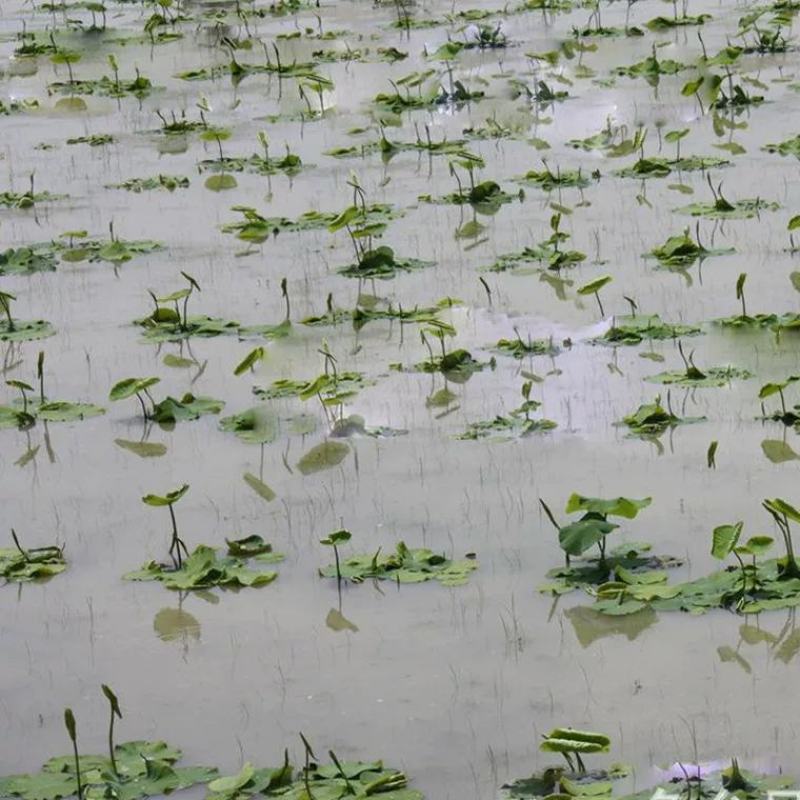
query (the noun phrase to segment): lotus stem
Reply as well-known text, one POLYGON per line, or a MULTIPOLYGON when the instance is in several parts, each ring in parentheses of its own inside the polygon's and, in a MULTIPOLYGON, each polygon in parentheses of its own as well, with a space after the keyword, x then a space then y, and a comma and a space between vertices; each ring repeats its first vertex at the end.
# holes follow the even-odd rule
POLYGON ((26 563, 30 561, 29 555, 25 549, 21 546, 16 533, 12 527, 11 532, 12 538, 16 547, 19 551, 23 558, 26 563))
POLYGON ((64 719, 67 730, 73 746, 73 750, 75 766, 77 787, 77 794, 78 800, 82 800, 83 791, 82 790, 79 755, 77 745, 76 725, 74 715, 71 709, 67 708, 64 712, 64 719))

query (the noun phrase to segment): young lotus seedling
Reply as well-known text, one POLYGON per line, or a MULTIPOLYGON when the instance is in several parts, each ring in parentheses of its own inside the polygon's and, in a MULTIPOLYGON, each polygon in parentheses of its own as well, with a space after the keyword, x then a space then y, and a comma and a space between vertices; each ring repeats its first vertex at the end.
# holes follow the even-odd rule
POLYGON ((163 297, 156 297, 152 291, 148 291, 155 304, 155 310, 150 318, 155 323, 177 324, 180 331, 188 331, 188 302, 194 290, 201 291, 199 284, 194 278, 181 270, 181 275, 187 280, 189 286, 171 293, 163 297), (161 304, 174 303, 174 309, 163 308, 161 304), (180 300, 183 300, 182 314, 179 305, 180 300))
POLYGON ((577 764, 577 773, 581 775, 586 774, 586 768, 582 759, 582 754, 610 752, 610 738, 604 734, 567 728, 557 728, 544 736, 539 749, 545 752, 553 752, 562 754, 571 771, 575 773, 577 764), (571 760, 574 755, 575 761, 571 760))
POLYGON ((124 379, 113 386, 109 394, 110 401, 116 401, 129 398, 135 395, 141 406, 143 416, 145 420, 149 419, 155 412, 155 402, 148 390, 150 387, 160 382, 160 378, 156 377, 150 377, 146 378, 132 378, 124 379), (147 397, 150 402, 151 410, 149 414, 144 400, 143 395, 147 397))
POLYGON ((65 64, 67 67, 70 85, 75 84, 72 66, 72 64, 77 63, 81 60, 81 54, 77 52, 64 49, 56 48, 56 52, 50 57, 50 61, 55 65, 65 64))
POLYGON ((612 277, 608 275, 605 275, 590 282, 578 288, 577 293, 583 296, 590 295, 594 295, 597 301, 602 318, 604 315, 604 310, 600 299, 599 290, 612 281, 612 277))
POLYGON ((265 355, 265 351, 263 347, 259 346, 249 352, 245 357, 234 369, 233 374, 236 376, 240 376, 249 370, 252 372, 256 364, 264 359, 265 355))
POLYGON ((741 301, 742 309, 742 319, 747 318, 746 303, 744 292, 744 287, 748 273, 741 273, 737 279, 736 288, 736 298, 741 301))
POLYGON ((800 376, 794 375, 781 382, 776 383, 774 382, 763 385, 759 392, 759 397, 762 401, 762 415, 764 419, 769 419, 782 422, 788 426, 797 424, 800 420, 800 408, 795 406, 796 411, 789 411, 786 406, 784 394, 784 390, 790 385, 800 380, 800 376), (779 395, 781 407, 780 411, 776 411, 770 415, 767 415, 764 407, 763 400, 777 393, 779 395))
MULTIPOLYGON (((0 290, 0 312, 6 319, 0 319, 0 341, 26 341, 46 338, 55 334, 55 330, 49 322, 43 320, 23 321, 13 318, 11 312, 11 301, 17 300, 15 295, 0 290)), ((13 262, 17 256, 25 261, 30 257, 35 257, 30 248, 20 248, 16 251, 12 250, 0 254, 0 274, 4 273, 4 265, 11 271, 9 262, 13 262)))
POLYGON ((759 197, 742 199, 732 202, 725 197, 722 191, 722 182, 715 187, 708 172, 706 178, 713 197, 713 202, 697 202, 675 210, 679 213, 684 213, 696 217, 704 217, 710 219, 746 219, 757 217, 762 210, 774 211, 781 207, 778 203, 766 201, 759 197))
POLYGON ((760 588, 761 584, 758 578, 758 571, 757 558, 766 554, 774 543, 774 538, 764 535, 758 535, 749 538, 747 542, 743 545, 738 545, 734 550, 735 555, 739 558, 742 565, 742 569, 743 577, 747 570, 752 574, 753 578, 752 591, 755 592, 760 588), (741 561, 741 556, 748 556, 752 557, 752 563, 746 569, 741 561))
POLYGON ((720 387, 726 385, 734 378, 748 379, 753 376, 748 371, 732 366, 711 367, 701 370, 695 366, 693 359, 694 351, 691 351, 687 359, 683 351, 682 344, 678 340, 678 350, 684 365, 684 370, 669 371, 650 376, 646 380, 656 383, 703 387, 720 387))
POLYGON ((142 498, 142 502, 153 507, 161 507, 166 506, 169 510, 172 528, 169 552, 177 569, 181 569, 182 565, 182 550, 185 555, 189 555, 187 547, 183 541, 179 536, 173 507, 187 492, 190 488, 188 484, 185 484, 178 489, 168 493, 164 496, 149 494, 142 498))
POLYGON ((110 719, 108 737, 109 756, 113 772, 118 776, 119 774, 115 757, 114 746, 114 728, 115 718, 123 719, 117 697, 110 687, 102 683, 101 688, 104 695, 109 702, 110 708, 110 719))
POLYGON ((734 252, 733 248, 723 249, 708 249, 700 241, 698 221, 695 231, 695 240, 690 234, 688 227, 681 234, 669 237, 664 244, 653 248, 645 257, 655 257, 661 265, 668 268, 685 268, 690 266, 698 259, 702 260, 713 255, 722 255, 734 252))
POLYGON ((288 291, 287 279, 283 277, 280 284, 281 295, 284 302, 285 314, 284 318, 280 323, 263 325, 247 326, 240 327, 238 331, 240 338, 247 335, 259 335, 269 339, 274 339, 283 338, 289 335, 292 329, 292 325, 290 317, 291 306, 288 291))
POLYGON ((670 131, 665 134, 665 141, 671 144, 674 143, 676 146, 676 152, 675 163, 679 162, 681 158, 681 140, 689 134, 689 129, 683 129, 681 130, 674 130, 670 131))
POLYGON ((741 569, 741 589, 737 602, 739 606, 744 602, 747 584, 747 577, 745 571, 745 566, 737 551, 737 545, 744 523, 740 521, 734 524, 727 524, 713 528, 711 554, 717 560, 725 560, 731 553, 735 554, 741 569))
POLYGON ((540 503, 548 518, 557 530, 559 535, 559 544, 565 553, 567 566, 571 556, 580 556, 596 544, 599 550, 599 563, 602 568, 606 569, 606 536, 620 526, 608 521, 609 515, 631 520, 635 518, 641 510, 649 506, 653 500, 649 497, 639 500, 622 497, 607 499, 586 497, 573 493, 568 500, 565 511, 569 514, 580 511, 584 512, 583 516, 577 521, 564 526, 559 525, 546 503, 540 497, 540 503))
POLYGON ((800 522, 800 511, 785 501, 779 498, 763 500, 762 505, 772 517, 779 529, 783 538, 786 551, 786 558, 779 568, 780 579, 800 578, 800 568, 795 559, 789 521, 800 522))
POLYGON ((38 397, 28 398, 27 393, 35 391, 31 385, 18 380, 6 382, 21 391, 23 408, 21 411, 14 407, 0 406, 0 427, 16 426, 20 428, 30 427, 38 420, 49 422, 67 422, 81 420, 103 414, 104 408, 86 403, 75 403, 64 401, 48 401, 45 395, 44 384, 44 353, 40 352, 37 361, 37 375, 39 386, 38 397))
POLYGON ((688 417, 682 418, 674 414, 671 407, 670 396, 668 392, 666 406, 662 406, 660 395, 655 398, 653 402, 641 405, 635 412, 624 417, 619 424, 624 424, 630 430, 631 435, 651 440, 656 439, 667 430, 682 424, 704 421, 705 417, 688 417))
POLYGON ((337 581, 339 584, 342 580, 338 545, 351 541, 352 535, 348 530, 341 529, 331 533, 325 538, 319 541, 321 544, 332 547, 334 551, 337 581))
POLYGON ((787 229, 789 233, 789 242, 790 244, 789 253, 795 253, 799 251, 795 244, 793 237, 793 231, 797 230, 800 226, 800 215, 796 215, 791 218, 787 226, 787 229))
POLYGON ((10 302, 16 299, 15 295, 1 291, 0 292, 0 309, 6 317, 6 332, 13 332, 15 329, 14 321, 11 314, 10 307, 10 302))
POLYGON ((73 747, 74 758, 77 786, 77 796, 78 800, 82 800, 82 787, 79 756, 78 752, 77 741, 76 724, 73 712, 70 708, 66 708, 64 712, 64 720, 67 731, 73 747))
POLYGON ((354 583, 361 583, 367 579, 392 581, 398 584, 416 584, 434 580, 445 586, 454 587, 466 584, 472 572, 477 569, 475 555, 471 553, 463 560, 452 560, 443 555, 426 548, 410 548, 401 541, 396 544, 395 552, 382 556, 380 547, 373 553, 364 553, 355 555, 345 560, 339 568, 329 565, 319 570, 320 576, 328 578, 337 578, 337 585, 343 577, 354 583))
POLYGON ((28 413, 28 400, 26 392, 31 392, 35 391, 31 385, 19 380, 7 380, 6 385, 19 390, 22 397, 22 414, 25 418, 33 416, 28 413))
MULTIPOLYGON (((766 554, 774 542, 771 537, 762 535, 752 537, 743 545, 738 544, 743 525, 742 521, 731 525, 723 525, 714 529, 713 533, 711 554, 719 560, 723 560, 732 553, 736 558, 739 564, 741 575, 741 588, 736 597, 736 605, 738 611, 746 604, 746 597, 748 593, 754 596, 763 585, 759 580, 757 562, 757 557, 766 554), (752 556, 752 563, 746 565, 741 556, 752 556)), ((722 597, 722 601, 725 605, 728 598, 722 597)))
POLYGON ((219 158, 219 163, 222 164, 225 160, 222 147, 222 142, 228 140, 231 136, 231 131, 223 128, 207 128, 200 136, 201 140, 208 142, 216 142, 218 148, 219 158))

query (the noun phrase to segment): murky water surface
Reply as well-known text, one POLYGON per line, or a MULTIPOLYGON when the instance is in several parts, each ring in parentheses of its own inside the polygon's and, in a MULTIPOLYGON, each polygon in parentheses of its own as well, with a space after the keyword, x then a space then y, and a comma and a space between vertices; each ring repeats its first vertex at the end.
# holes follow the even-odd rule
MULTIPOLYGON (((660 58, 695 61, 700 52, 695 28, 589 41, 598 49, 534 69, 529 54, 556 50, 591 12, 507 14, 487 0, 468 5, 498 13, 483 24, 502 24, 509 47, 465 52, 453 62, 453 76, 487 99, 401 114, 385 131, 389 141, 414 141, 414 124, 438 141, 494 120, 515 135, 465 143, 486 162, 479 175, 516 194, 514 178, 542 165, 601 173, 587 188, 545 192, 533 186, 491 215, 474 216, 486 228, 474 239, 455 236, 473 209, 418 201, 457 190, 446 157, 412 151, 337 160, 325 151, 378 140, 371 98, 413 70, 444 67, 425 58, 450 37, 464 40, 461 3, 424 3, 411 14, 443 23, 430 29, 398 30, 395 5, 339 1, 248 21, 250 36, 279 46, 283 61, 311 60, 316 49, 362 50, 363 60, 317 64, 314 71, 332 80, 321 119, 315 94, 300 98, 297 79, 258 74, 188 82, 176 74, 230 61, 222 40, 249 36, 230 3, 185 3, 179 41, 151 45, 141 31, 152 7, 111 2, 105 32, 82 33, 92 15, 77 5, 49 12, 10 0, 0 8, 0 100, 37 98, 39 109, 0 117, 0 188, 24 192, 34 172, 36 189, 69 196, 26 211, 0 210, 0 249, 47 241, 74 230, 163 242, 166 249, 122 263, 59 263, 56 272, 1 277, 20 319, 47 318, 59 332, 49 340, 2 346, 5 379, 33 380, 38 350, 45 350, 49 395, 107 405, 105 417, 0 433, 2 537, 12 525, 31 544, 64 543, 70 570, 47 584, 3 587, 0 643, 1 773, 35 769, 48 755, 67 750, 60 712, 75 708, 86 750, 103 748, 105 709, 97 684, 112 683, 123 700, 127 738, 162 737, 185 748, 189 760, 237 770, 243 758, 271 764, 300 731, 342 757, 382 757, 406 770, 429 798, 491 798, 503 782, 540 766, 539 735, 561 723, 609 732, 616 758, 636 765, 636 785, 647 786, 655 766, 690 757, 770 759, 790 770, 797 760, 796 652, 800 647, 792 613, 776 612, 745 620, 731 613, 646 615, 598 622, 577 592, 558 601, 535 590, 563 555, 537 500, 542 496, 560 513, 569 493, 654 498, 623 534, 687 560, 681 574, 698 576, 716 567, 708 552, 711 528, 741 518, 749 532, 775 533, 759 502, 768 495, 798 500, 797 463, 768 461, 760 444, 767 438, 798 445, 793 430, 759 422, 758 386, 799 370, 797 337, 725 331, 711 325, 685 343, 700 367, 733 363, 756 376, 719 389, 672 390, 673 406, 708 420, 664 435, 660 446, 627 437, 614 423, 659 392, 644 377, 682 364, 673 341, 612 350, 588 342, 628 308, 624 295, 670 322, 697 323, 736 313, 735 278, 746 271, 749 311, 796 311, 786 224, 800 204, 796 161, 760 150, 795 135, 800 114, 796 53, 744 56, 741 68, 765 85, 766 102, 717 132, 694 98, 680 95, 688 75, 663 76, 657 88, 611 72, 647 57, 656 41, 660 58), (360 370, 374 382, 347 403, 345 413, 409 433, 391 439, 349 438, 347 456, 336 466, 304 476, 297 461, 326 438, 328 424, 316 399, 265 402, 284 419, 303 412, 317 421, 312 433, 279 436, 265 447, 243 443, 209 416, 168 429, 143 425, 135 400, 107 403, 108 388, 123 377, 158 375, 157 397, 191 391, 225 400, 225 416, 258 404, 250 390, 282 377, 309 379, 323 371, 322 338, 343 369, 360 370), (641 256, 688 223, 674 208, 712 197, 702 171, 642 182, 612 174, 637 158, 612 159, 565 144, 601 131, 609 118, 629 131, 647 126, 646 154, 672 156, 664 132, 688 127, 682 152, 731 158, 731 166, 710 171, 729 199, 758 196, 781 206, 754 219, 699 223, 705 245, 736 250, 677 273, 641 256), (221 545, 235 534, 259 533, 288 555, 276 582, 262 589, 181 597, 156 584, 122 582, 120 575, 166 553, 169 518, 139 499, 186 483, 192 488, 176 509, 186 543, 221 545), (501 337, 571 339, 557 356, 516 360, 497 354, 496 365, 448 387, 455 397, 446 409, 425 400, 446 385, 443 376, 389 369, 428 358, 416 326, 386 322, 319 328, 298 321, 324 311, 328 293, 339 308, 352 308, 361 291, 409 308, 452 296, 463 302, 440 316, 457 328, 456 345, 487 362, 501 337), (401 256, 434 261, 436 266, 372 284, 337 274, 353 257, 345 232, 285 232, 253 246, 221 231, 247 205, 265 216, 295 217, 310 209, 339 212, 351 202, 350 173, 356 173, 369 201, 390 203, 405 214, 390 223, 382 239, 401 256), (336 585, 315 573, 331 556, 317 541, 341 525, 355 534, 345 551, 391 550, 400 539, 457 557, 476 552, 480 566, 466 587, 346 585, 340 609, 353 628, 335 631, 325 621, 338 604, 336 585), (267 358, 252 373, 234 378, 232 369, 257 342, 231 336, 156 346, 131 321, 152 311, 148 288, 162 295, 182 286, 181 269, 201 285, 190 310, 253 324, 279 323, 284 314, 279 281, 287 277, 293 324, 289 338, 264 343, 267 358), (47 84, 68 79, 66 66, 12 57, 21 28, 41 33, 57 25, 62 46, 81 51, 76 80, 110 74, 109 52, 127 80, 137 67, 157 88, 146 99, 85 96, 85 112, 63 112, 47 84), (196 133, 165 138, 156 111, 199 119, 199 102, 209 123, 229 129, 225 155, 257 154, 262 130, 276 155, 287 145, 305 164, 294 177, 235 173, 236 188, 209 192, 197 163, 218 157, 217 145, 196 133), (497 257, 548 238, 553 202, 569 208, 561 226, 587 260, 548 283, 537 270, 486 272, 497 257), (541 377, 531 392, 557 430, 512 441, 457 441, 469 423, 507 413, 518 405, 523 370, 541 377), (187 176, 190 188, 131 193, 106 185, 162 174, 187 176), (570 98, 541 108, 511 86, 512 77, 530 88, 541 78, 570 98), (607 273, 614 279, 602 292, 605 317, 576 287, 607 273), (782 637, 782 650, 741 634, 744 623, 782 637), (245 472, 259 476, 277 495, 269 504, 243 482, 245 472), (377 59, 377 47, 395 47, 410 55, 395 65, 377 59), (113 143, 66 145, 67 138, 112 133, 113 143), (332 40, 275 37, 305 30, 340 33, 332 40), (163 444, 145 459, 119 442, 163 444), (719 441, 715 470, 706 466, 710 441, 719 441), (738 156, 718 147, 733 140, 746 151, 738 156), (721 660, 719 648, 731 648, 742 660, 721 660)), ((753 3, 691 3, 689 12, 713 14, 701 31, 709 53, 719 51, 753 3)), ((631 25, 673 11, 668 3, 646 0, 632 5, 631 25)), ((603 6, 603 25, 624 25, 625 3, 603 6)), ((264 63, 258 42, 236 54, 241 63, 264 63)))

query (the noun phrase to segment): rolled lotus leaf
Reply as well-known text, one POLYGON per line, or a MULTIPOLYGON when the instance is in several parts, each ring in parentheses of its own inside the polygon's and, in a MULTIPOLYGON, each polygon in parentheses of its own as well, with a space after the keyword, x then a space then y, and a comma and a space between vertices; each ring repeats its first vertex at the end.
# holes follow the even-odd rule
POLYGON ((604 734, 595 732, 576 730, 568 728, 556 728, 548 734, 540 745, 540 750, 548 752, 570 753, 574 752, 585 753, 608 752, 610 747, 610 738, 604 734))

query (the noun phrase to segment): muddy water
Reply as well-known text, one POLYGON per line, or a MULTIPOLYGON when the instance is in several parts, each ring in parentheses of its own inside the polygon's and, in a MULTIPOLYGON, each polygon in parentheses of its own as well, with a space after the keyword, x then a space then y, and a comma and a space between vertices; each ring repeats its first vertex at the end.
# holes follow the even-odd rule
MULTIPOLYGON (((658 269, 640 255, 687 224, 673 208, 711 196, 701 172, 682 176, 693 196, 670 189, 672 178, 644 183, 611 175, 626 162, 567 148, 566 140, 596 134, 611 116, 616 124, 648 126, 647 154, 658 152, 658 129, 690 128, 683 153, 725 155, 706 115, 679 91, 686 77, 663 77, 656 91, 640 80, 618 78, 612 87, 573 77, 577 59, 556 69, 571 81, 569 101, 538 111, 508 88, 509 76, 533 82, 527 53, 553 50, 589 13, 507 15, 502 25, 513 47, 461 56, 454 73, 489 98, 456 110, 413 113, 386 134, 396 142, 413 139, 413 122, 429 125, 434 141, 490 118, 522 127, 522 138, 469 143, 487 162, 480 175, 516 192, 513 178, 542 163, 603 174, 591 187, 548 195, 538 189, 484 217, 486 241, 473 249, 453 235, 472 211, 416 201, 456 190, 445 160, 411 152, 338 161, 323 151, 376 138, 368 101, 397 77, 428 65, 424 57, 464 23, 402 33, 392 28, 394 7, 342 2, 249 23, 265 43, 300 26, 349 31, 336 42, 283 41, 284 61, 345 40, 354 48, 395 46, 411 55, 402 63, 322 64, 317 70, 334 81, 325 118, 301 123, 296 82, 255 75, 232 87, 229 78, 186 83, 173 75, 228 60, 215 37, 246 35, 231 13, 222 32, 203 14, 218 6, 187 4, 183 40, 159 46, 109 41, 139 34, 150 11, 122 3, 109 10, 106 34, 64 34, 61 42, 84 53, 75 77, 107 75, 106 54, 115 52, 123 78, 137 67, 161 89, 144 100, 88 97, 84 114, 61 114, 45 86, 67 75, 40 56, 34 75, 10 74, 15 32, 64 25, 64 18, 11 0, 0 14, 1 97, 38 97, 41 110, 0 118, 0 188, 24 191, 34 170, 37 189, 70 196, 28 212, 0 211, 2 248, 46 240, 75 229, 162 241, 168 249, 124 264, 61 263, 55 273, 2 278, 2 289, 17 295, 16 316, 51 320, 59 335, 5 350, 5 378, 32 379, 39 349, 45 350, 50 396, 105 404, 109 386, 129 375, 160 375, 159 396, 192 391, 226 400, 226 414, 254 405, 251 389, 280 377, 311 378, 323 369, 318 349, 324 336, 342 368, 361 370, 377 381, 347 405, 370 424, 407 429, 408 435, 386 440, 352 439, 342 464, 305 477, 295 466, 301 455, 325 439, 325 418, 314 402, 270 401, 281 414, 311 413, 320 421, 316 432, 254 447, 220 431, 214 417, 145 431, 134 401, 112 405, 101 419, 0 433, 2 521, 32 544, 65 543, 70 571, 45 585, 3 588, 0 773, 32 769, 66 745, 60 716, 64 705, 75 708, 85 749, 102 748, 105 711, 98 684, 111 683, 123 700, 125 736, 164 738, 183 747, 190 759, 235 771, 243 760, 274 762, 299 731, 342 757, 382 757, 406 770, 431 798, 493 797, 500 783, 539 766, 538 735, 559 723, 608 731, 616 758, 636 765, 636 784, 648 785, 653 767, 682 757, 768 759, 789 769, 797 759, 794 643, 778 651, 739 639, 743 623, 789 637, 795 620, 784 611, 746 620, 731 614, 663 615, 605 625, 573 608, 586 602, 575 593, 555 603, 535 590, 562 555, 537 498, 560 510, 568 494, 653 496, 653 503, 624 534, 687 560, 687 576, 710 570, 709 533, 716 524, 743 518, 749 533, 772 532, 759 501, 769 495, 797 501, 797 463, 772 464, 760 444, 785 434, 756 420, 760 384, 798 371, 797 340, 713 329, 691 342, 698 366, 734 363, 758 376, 728 387, 671 393, 684 414, 709 420, 662 437, 663 450, 625 436, 613 423, 658 392, 642 378, 681 362, 672 342, 654 343, 664 365, 638 357, 644 347, 613 351, 587 342, 634 298, 642 311, 689 324, 736 312, 735 278, 745 270, 750 311, 796 311, 785 228, 800 203, 796 162, 761 152, 761 145, 795 135, 800 98, 782 78, 795 78, 796 55, 748 56, 744 65, 768 87, 768 103, 734 119, 747 125, 732 136, 747 152, 713 174, 730 199, 758 195, 783 207, 753 220, 700 223, 704 241, 737 250, 679 274, 658 269), (340 210, 350 202, 350 171, 356 172, 370 199, 406 209, 383 237, 400 255, 436 261, 432 269, 376 283, 377 294, 409 307, 451 295, 464 303, 442 315, 458 328, 455 344, 487 360, 491 343, 514 332, 574 342, 557 356, 518 362, 498 355, 496 367, 450 388, 457 396, 448 415, 425 405, 443 377, 388 370, 428 357, 415 328, 375 322, 362 329, 302 327, 296 320, 323 311, 329 291, 341 308, 353 305, 360 287, 335 271, 352 257, 346 237, 323 232, 285 233, 253 249, 219 230, 242 204, 271 216, 340 210), (165 553, 169 519, 139 498, 186 483, 192 488, 176 511, 189 546, 257 532, 287 554, 276 582, 264 589, 180 598, 157 585, 122 583, 121 574, 165 553), (315 577, 329 557, 317 540, 342 524, 354 532, 354 550, 391 549, 399 539, 459 556, 474 550, 481 565, 466 588, 346 586, 340 611, 358 630, 332 630, 325 621, 338 604, 335 584, 315 577), (149 312, 148 287, 164 293, 180 286, 179 269, 194 274, 202 287, 193 311, 255 324, 281 321, 280 279, 287 276, 295 324, 289 339, 266 344, 267 358, 253 376, 232 377, 232 368, 255 343, 222 338, 159 347, 143 342, 130 321, 149 312), (243 156, 258 151, 257 132, 266 130, 275 153, 287 142, 308 167, 292 179, 237 174, 237 189, 210 193, 196 164, 217 150, 190 133, 182 146, 165 148, 156 109, 196 115, 201 97, 210 105, 209 121, 232 130, 224 152, 243 156), (497 256, 546 239, 553 201, 575 209, 562 223, 588 260, 562 277, 575 282, 562 301, 538 274, 482 273, 497 256), (511 443, 455 441, 468 423, 507 412, 519 404, 520 369, 543 376, 533 393, 558 430, 511 443), (161 173, 190 176, 190 189, 136 194, 104 188, 107 184, 161 173), (606 272, 615 279, 602 293, 607 318, 574 288, 606 272), (143 459, 114 443, 142 439, 166 446, 165 455, 143 459), (261 476, 278 496, 268 505, 242 482, 246 471, 261 476), (64 144, 69 137, 112 132, 117 142, 103 147, 64 144), (193 359, 197 366, 178 370, 163 364, 167 353, 193 359), (719 441, 716 470, 705 467, 710 441, 719 441), (165 635, 166 608, 183 626, 165 635), (537 152, 526 139, 546 139, 551 149, 537 152), (721 661, 726 646, 745 661, 721 661)), ((692 28, 638 39, 604 39, 581 60, 601 77, 647 56, 656 39, 660 58, 695 59, 700 49, 692 28)), ((750 4, 692 3, 689 12, 714 14, 702 31, 709 53, 723 46, 750 4)), ((651 0, 634 5, 630 22, 639 24, 671 7, 651 0)), ((431 2, 416 13, 439 19, 459 7, 431 2)), ((603 8, 604 25, 623 24, 624 7, 603 8)))

